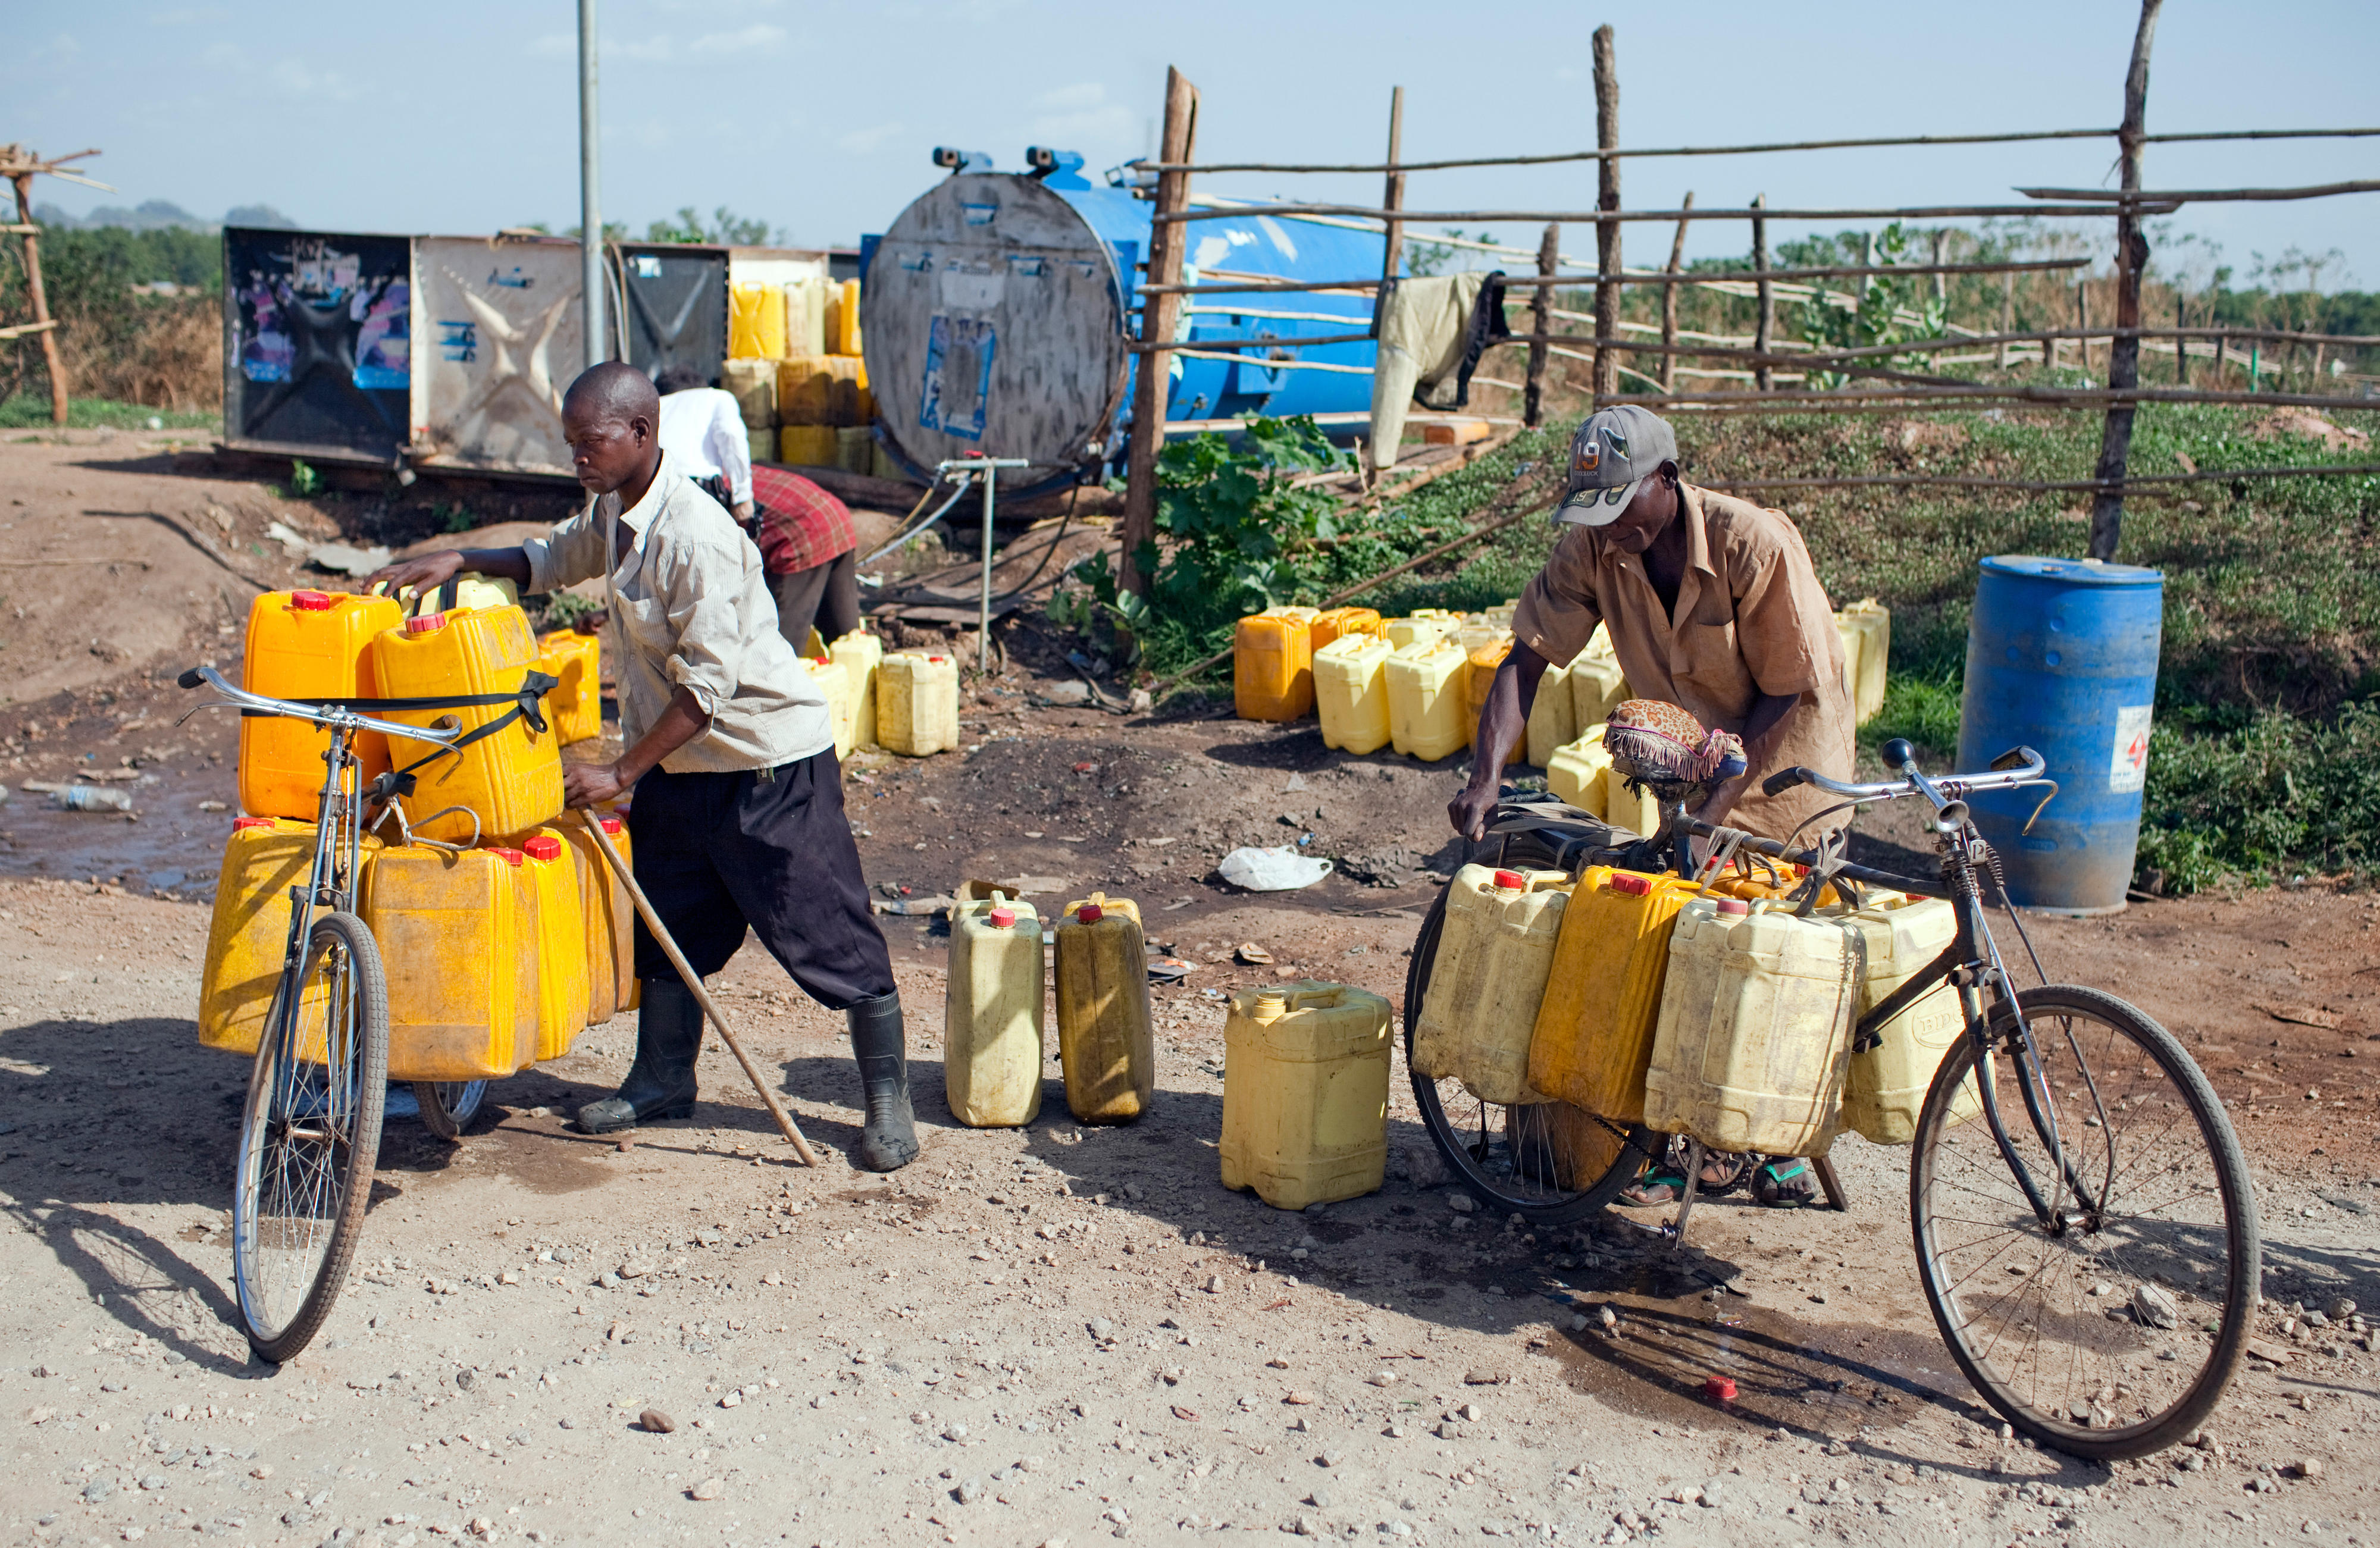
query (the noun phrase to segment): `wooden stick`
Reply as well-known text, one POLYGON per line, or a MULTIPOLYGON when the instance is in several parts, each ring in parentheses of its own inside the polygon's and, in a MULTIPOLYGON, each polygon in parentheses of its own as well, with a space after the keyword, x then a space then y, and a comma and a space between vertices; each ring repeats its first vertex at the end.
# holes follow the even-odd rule
POLYGON ((589 833, 614 877, 624 884, 642 919, 750 1080, 782 1133, 806 1166, 818 1167, 818 1157, 738 1040, 723 1014, 677 946, 600 823, 581 814, 581 826, 589 833))
MULTIPOLYGON (((1535 429, 1542 422, 1542 389, 1548 355, 1544 344, 1531 344, 1524 386, 1523 419, 1527 427, 1535 429)), ((1550 280, 1559 267, 1560 225, 1549 224, 1544 229, 1538 254, 1539 278, 1550 280)), ((1532 300, 1532 332, 1538 333, 1550 333, 1551 284, 1539 284, 1532 300)))
MULTIPOLYGON (((2130 400, 2116 400, 2108 405, 2095 477, 2101 486, 2093 501, 2088 554, 2103 562, 2113 561, 2119 546, 2123 505, 2123 482, 2137 408, 2130 400)), ((2150 54, 2162 0, 2143 0, 2125 85, 2123 117, 2119 133, 2121 190, 2128 195, 2138 193, 2142 174, 2142 148, 2150 54)), ((2115 325, 2119 331, 2139 329, 2141 280, 2150 254, 2135 200, 2126 200, 2116 230, 2115 325)), ((2111 340, 2107 381, 2111 391, 2121 392, 2138 385, 2139 338, 2136 332, 2111 340)))
MULTIPOLYGON (((1755 218, 1752 223, 1752 267, 1757 276, 1755 350, 1765 355, 1772 352, 1774 327, 1774 275, 1769 270, 1766 218, 1755 218)), ((1764 393, 1771 390, 1774 384, 1772 369, 1765 363, 1755 369, 1755 389, 1764 393)), ((1755 209, 1766 209, 1765 192, 1753 200, 1755 209)))
MULTIPOLYGON (((1138 573, 1137 555, 1142 546, 1153 540, 1156 508, 1156 463, 1163 444, 1169 379, 1151 360, 1135 371, 1132 428, 1128 444, 1125 505, 1122 526, 1120 577, 1123 589, 1138 596, 1146 591, 1148 578, 1138 573)), ((1148 274, 1157 285, 1145 303, 1140 338, 1148 344, 1170 340, 1175 329, 1185 233, 1152 226, 1148 274)), ((1197 91, 1178 69, 1169 67, 1161 152, 1169 162, 1186 163, 1194 153, 1197 91)), ((1160 175, 1156 191, 1156 215, 1184 212, 1189 191, 1189 175, 1176 171, 1160 175)))
MULTIPOLYGON (((1664 288, 1662 295, 1661 343, 1665 349, 1675 345, 1678 334, 1678 286, 1671 285, 1664 288)), ((1677 224, 1665 273, 1673 276, 1682 272, 1683 251, 1689 223, 1682 215, 1677 224)), ((1675 383, 1675 355, 1664 354, 1660 382, 1665 391, 1673 390, 1675 383)), ((1693 208, 1694 194, 1689 189, 1683 196, 1682 208, 1689 211, 1693 208)))
MULTIPOLYGON (((1932 386, 1913 385, 1860 388, 1780 390, 1770 394, 1624 393, 1616 401, 1638 403, 1649 407, 1718 405, 1756 407, 1775 404, 1799 404, 1807 411, 1823 411, 1828 405, 1904 400, 1912 404, 1934 399, 1937 406, 2009 402, 2055 407, 2098 407, 2119 395, 2138 402, 2302 406, 2361 412, 2380 410, 2380 399, 2331 394, 2232 392, 2138 387, 2119 395, 2105 388, 2058 389, 2022 385, 1932 386)), ((1797 365, 1802 357, 1787 357, 1797 365)))
MULTIPOLYGON (((1389 129, 1386 179, 1382 203, 1392 212, 1402 207, 1405 178, 1400 168, 1403 90, 1401 85, 1392 88, 1389 129)), ((1398 276, 1402 232, 1402 224, 1392 218, 1386 223, 1383 264, 1380 276, 1379 296, 1384 296, 1398 276)), ((1371 335, 1377 339, 1380 329, 1379 300, 1377 296, 1371 335)))
POLYGON ((55 320, 46 320, 40 321, 0 328, 0 341, 9 340, 40 333, 55 328, 57 324, 55 320))
POLYGON ((1126 346, 1129 354, 1139 355, 1194 352, 1202 356, 1254 349, 1293 348, 1374 341, 1376 335, 1366 332, 1307 336, 1288 335, 1245 339, 1206 338, 1150 343, 1135 342, 1126 346))
MULTIPOLYGON (((1617 149, 1619 97, 1613 28, 1605 23, 1592 34, 1592 73, 1599 151, 1617 149)), ((1621 291, 1616 278, 1623 269, 1621 225, 1606 219, 1597 224, 1597 272, 1602 278, 1596 288, 1597 334, 1608 338, 1619 333, 1621 291)), ((1617 351, 1599 343, 1597 346, 1591 390, 1597 402, 1618 391, 1620 360, 1617 351)), ((1598 159, 1598 212, 1618 212, 1621 204, 1618 160, 1607 155, 1598 159)))
POLYGON ((55 163, 43 166, 22 169, 12 168, 8 174, 15 191, 19 225, 33 227, 20 236, 29 298, 33 315, 33 331, 40 334, 46 374, 50 381, 54 426, 62 427, 68 425, 68 382, 48 308, 40 258, 39 227, 32 222, 30 185, 36 170, 54 170, 55 163))
POLYGON ((2295 187, 2256 187, 2166 191, 2023 188, 2016 190, 2031 198, 2061 200, 2099 200, 2113 205, 2139 207, 2216 201, 2287 201, 2359 193, 2380 192, 2380 180, 2354 180, 2295 187))
MULTIPOLYGON (((1403 212, 1352 205, 1282 203, 1156 212, 1152 218, 1162 223, 1189 223, 1254 216, 1327 216, 1383 222, 1392 217, 1413 224, 1575 223, 1606 224, 1636 222, 1674 222, 1683 212, 1676 210, 1562 212, 1499 210, 1403 212)), ((2113 218, 2118 210, 2111 204, 2018 204, 1755 211, 1749 208, 1694 212, 1694 218, 1706 220, 1748 220, 1755 218, 1827 223, 1857 220, 1929 220, 1951 218, 2030 218, 2034 217, 2113 218)), ((2180 206, 2143 203, 2143 213, 2168 213, 2180 206)))
POLYGON ((2359 476, 2380 474, 2380 463, 2278 466, 2164 475, 2127 475, 2116 480, 2024 480, 1945 475, 1889 475, 1729 479, 1695 483, 1698 488, 1719 490, 1792 488, 1810 489, 1862 487, 1932 487, 2005 490, 2035 492, 2104 491, 2144 485, 2219 482, 2265 478, 2359 476))
MULTIPOLYGON (((1882 275, 2009 273, 2071 270, 2087 266, 2088 259, 2063 259, 2044 260, 1868 266, 1837 266, 1767 270, 1768 282, 1882 275)), ((1359 291, 1377 287, 1378 280, 1181 284, 1168 287, 1147 284, 1137 288, 1139 296, 1162 293, 1203 295, 1313 291, 1359 291)), ((1612 283, 1621 285, 1689 285, 1755 282, 1761 271, 1756 265, 1754 270, 1670 272, 1622 272, 1612 283)), ((1507 288, 1550 286, 1585 288, 1602 282, 1592 272, 1567 275, 1548 274, 1506 276, 1507 288)), ((1755 219, 1755 228, 1765 231, 1765 221, 1755 219)))

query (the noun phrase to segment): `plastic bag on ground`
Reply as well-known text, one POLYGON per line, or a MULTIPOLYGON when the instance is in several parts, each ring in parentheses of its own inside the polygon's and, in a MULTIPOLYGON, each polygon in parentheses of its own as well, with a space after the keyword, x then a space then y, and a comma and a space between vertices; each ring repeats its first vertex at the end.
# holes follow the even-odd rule
POLYGON ((1296 889, 1314 884, 1333 870, 1331 860, 1302 854, 1293 845, 1274 848, 1245 847, 1233 850, 1222 861, 1219 868, 1222 880, 1247 890, 1265 892, 1296 889))

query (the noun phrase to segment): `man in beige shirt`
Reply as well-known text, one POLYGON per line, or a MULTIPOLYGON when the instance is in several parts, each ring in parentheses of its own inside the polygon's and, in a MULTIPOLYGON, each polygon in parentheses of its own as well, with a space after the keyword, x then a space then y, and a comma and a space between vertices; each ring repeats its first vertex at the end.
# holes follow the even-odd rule
MULTIPOLYGON (((615 763, 567 767, 565 800, 580 808, 635 794, 628 819, 637 880, 696 973, 717 974, 742 945, 747 926, 812 998, 846 1013, 865 1096, 865 1130, 852 1159, 868 1170, 894 1170, 917 1155, 901 1004, 844 808, 827 702, 780 633, 758 549, 660 444, 658 393, 638 370, 614 362, 593 367, 572 384, 563 405, 565 435, 589 505, 544 538, 514 549, 438 552, 392 566, 371 578, 429 590, 464 569, 507 577, 534 593, 604 578, 625 750, 615 763)), ((634 941, 640 998, 638 1057, 617 1095, 581 1107, 581 1128, 598 1133, 692 1113, 703 1012, 639 918, 634 941)))

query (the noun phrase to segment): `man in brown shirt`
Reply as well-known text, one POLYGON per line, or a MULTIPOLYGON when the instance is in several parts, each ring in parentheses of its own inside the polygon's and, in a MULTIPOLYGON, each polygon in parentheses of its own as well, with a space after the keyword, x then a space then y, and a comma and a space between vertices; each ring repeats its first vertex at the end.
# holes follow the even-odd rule
POLYGON ((1513 619, 1515 641, 1483 705, 1468 785, 1449 806, 1453 828, 1474 841, 1483 837, 1506 756, 1524 734, 1538 683, 1548 664, 1567 664, 1604 623, 1620 666, 1637 696, 1676 704, 1704 724, 1742 737, 1749 768, 1711 792, 1696 816, 1780 841, 1834 800, 1806 785, 1771 798, 1757 788, 1768 774, 1797 764, 1842 780, 1852 776, 1853 717, 1844 682, 1844 655, 1831 609, 1799 532, 1783 514, 1683 483, 1671 429, 1657 416, 1631 404, 1597 411, 1572 437, 1569 488, 1554 519, 1568 526, 1548 563, 1524 593, 1513 619))

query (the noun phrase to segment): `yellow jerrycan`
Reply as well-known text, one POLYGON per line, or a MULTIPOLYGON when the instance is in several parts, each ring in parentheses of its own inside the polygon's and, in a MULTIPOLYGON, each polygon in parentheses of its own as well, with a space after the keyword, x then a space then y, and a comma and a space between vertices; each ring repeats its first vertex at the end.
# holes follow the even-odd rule
POLYGON ((539 636, 540 670, 558 679, 555 686, 544 695, 545 713, 560 745, 565 746, 601 736, 601 699, 599 636, 564 629, 539 636))
POLYGON ((1384 620, 1383 632, 1392 647, 1401 649, 1411 645, 1434 643, 1452 633, 1460 622, 1454 616, 1437 610, 1418 610, 1414 614, 1384 620))
POLYGON ((1540 768, 1548 768, 1556 753, 1576 740, 1580 734, 1572 694, 1568 679, 1569 668, 1548 665, 1541 675, 1526 723, 1525 745, 1528 764, 1540 768))
POLYGON ((871 747, 878 744, 877 708, 878 674, 884 654, 882 638, 863 629, 856 629, 833 641, 830 648, 831 658, 844 669, 849 681, 853 717, 852 742, 857 747, 871 747))
POLYGON ((1408 646, 1392 652, 1386 669, 1393 750, 1429 762, 1439 761, 1470 745, 1475 722, 1466 715, 1466 689, 1469 658, 1461 647, 1450 639, 1441 638, 1429 643, 1408 646))
POLYGON ((799 659, 801 666, 824 697, 829 714, 835 754, 840 761, 848 758, 855 745, 855 709, 852 700, 851 673, 831 658, 804 657, 799 659))
MULTIPOLYGON (((1844 1091, 1841 1123, 1876 1143, 1893 1145, 1912 1143, 1920 1113, 1938 1067, 1964 1033, 1963 1012, 1954 989, 1942 983, 1877 1030, 1878 1046, 1852 1052, 1844 1091)), ((1867 905, 1843 917, 1864 942, 1864 976, 1855 1008, 1860 1018, 1936 959, 1957 937, 1955 907, 1947 900, 1873 896, 1867 905)), ((1982 1111, 1972 1071, 1953 1102, 1952 1121, 1963 1121, 1982 1111)))
POLYGON ((1413 1069, 1431 1078, 1463 1077, 1463 1057, 1474 1006, 1483 994, 1497 928, 1509 903, 1535 889, 1532 877, 1551 877, 1551 884, 1568 882, 1565 873, 1520 871, 1473 864, 1461 867, 1449 885, 1427 995, 1415 1026, 1410 1062, 1413 1069))
POLYGON ((957 666, 953 658, 937 654, 898 652, 884 656, 878 669, 877 732, 880 746, 902 756, 920 756, 954 749, 959 745, 957 666))
POLYGON ((389 988, 391 1080, 447 1082, 507 1077, 535 1058, 535 1027, 521 1022, 523 1009, 535 1015, 535 991, 521 982, 536 978, 535 943, 520 937, 517 865, 494 850, 477 848, 452 852, 425 844, 383 848, 367 873, 362 915, 380 947, 389 988))
POLYGON ((730 284, 727 356, 738 358, 782 358, 786 353, 785 305, 782 285, 755 283, 738 283, 730 284))
POLYGON ((1621 1125, 1645 1121, 1645 1082, 1669 967, 1670 926, 1695 887, 1676 876, 1653 877, 1594 867, 1579 881, 1567 910, 1530 1046, 1529 1082, 1537 1091, 1621 1125))
POLYGON ((1351 606, 1321 611, 1315 615, 1309 625, 1310 648, 1316 653, 1338 639, 1355 635, 1383 635, 1384 626, 1378 611, 1369 608, 1351 606))
MULTIPOLYGON (((243 816, 234 821, 221 866, 202 967, 199 1033, 202 1046, 250 1056, 257 1049, 283 966, 292 910, 291 887, 302 888, 310 877, 316 831, 314 824, 285 818, 243 816)), ((305 1058, 321 1060, 320 1019, 301 1016, 301 1027, 314 1034, 313 1047, 300 1050, 305 1058)), ((367 871, 381 842, 367 835, 361 842, 360 863, 367 871)), ((310 995, 305 1010, 320 1010, 320 992, 310 995)), ((322 912, 319 907, 310 912, 309 924, 322 912)))
MULTIPOLYGON (((510 701, 468 707, 389 710, 386 719, 414 725, 457 724, 467 734, 505 722, 457 750, 410 739, 393 739, 390 755, 395 768, 414 768, 415 792, 404 801, 415 834, 451 841, 531 829, 551 820, 564 809, 558 738, 551 728, 540 732, 510 701), (442 808, 465 807, 471 816, 442 808)), ((535 640, 520 608, 502 607, 419 615, 375 637, 372 655, 382 692, 389 698, 516 695, 540 660, 535 640)))
POLYGON ((1569 874, 1557 870, 1499 872, 1498 882, 1518 876, 1525 887, 1504 901, 1490 937, 1477 989, 1469 1006, 1455 1069, 1467 1091, 1482 1101, 1501 1106, 1524 1106, 1547 1100, 1527 1080, 1531 1040, 1546 989, 1571 889, 1569 874))
POLYGON ((1372 753, 1391 741, 1386 669, 1392 648, 1384 638, 1366 632, 1342 635, 1316 651, 1313 659, 1315 695, 1323 739, 1328 747, 1356 755, 1372 753))
POLYGON ((1612 763, 1601 742, 1606 726, 1597 722, 1571 743, 1557 749, 1546 763, 1548 789, 1558 798, 1598 819, 1605 816, 1606 795, 1605 777, 1612 763))
POLYGON ((542 1061, 563 1058, 589 1022, 592 994, 586 929, 586 911, 577 862, 560 829, 547 828, 525 838, 517 848, 521 856, 515 896, 521 912, 516 933, 537 959, 533 1059, 542 1061))
POLYGON ((1040 1112, 1045 1049, 1043 936, 1039 918, 1031 904, 996 893, 990 899, 960 901, 952 911, 950 957, 946 979, 944 1070, 946 1100, 952 1114, 969 1128, 1023 1127, 1040 1112))
POLYGON ((1857 722, 1864 723, 1881 710, 1887 690, 1890 637, 1890 613, 1875 598, 1864 599, 1835 615, 1846 649, 1850 693, 1857 722))
POLYGON ((1233 645, 1234 712, 1243 720, 1277 722, 1297 720, 1313 709, 1315 692, 1312 666, 1311 610, 1281 608, 1242 617, 1236 625, 1233 645))
POLYGON ((1605 724, 1612 709, 1634 695, 1615 659, 1608 653, 1597 654, 1591 648, 1573 658, 1568 671, 1574 720, 1582 735, 1605 724))
POLYGON ((1061 1058, 1069 1107, 1078 1121, 1112 1124, 1135 1119, 1146 1110, 1154 1086, 1154 1055, 1146 951, 1138 908, 1133 901, 1094 893, 1090 899, 1068 904, 1054 935, 1055 995, 1061 1058))
POLYGON ((1225 1083, 1220 1152, 1221 1182, 1234 1191, 1251 1190, 1275 1208, 1292 1210, 1358 1197, 1379 1190, 1385 1176, 1385 1121, 1390 1070, 1390 1007, 1385 998, 1335 983, 1305 982, 1242 989, 1232 999, 1225 1030, 1225 1083))
POLYGON ((626 823, 613 815, 582 811, 565 818, 565 825, 552 829, 570 847, 574 859, 581 906, 580 944, 587 961, 588 1024, 599 1024, 622 1012, 635 1009, 640 997, 634 967, 634 904, 624 881, 612 871, 584 825, 590 820, 601 824, 625 865, 634 865, 626 823))
MULTIPOLYGON (((280 698, 370 698, 382 695, 370 653, 373 636, 399 623, 399 606, 390 599, 298 590, 267 593, 253 599, 247 628, 241 683, 250 692, 280 698)), ((237 780, 240 807, 250 816, 315 819, 320 814, 330 732, 294 718, 243 715, 238 723, 237 780)), ((384 735, 361 732, 352 740, 363 780, 368 781, 389 769, 389 750, 384 735)))
POLYGON ((1681 911, 1670 943, 1670 970, 1645 1083, 1645 1122, 1658 1131, 1688 1133, 1715 1149, 1777 1155, 1823 1155, 1839 1131, 1852 1025, 1860 990, 1859 936, 1840 918, 1802 918, 1778 905, 1730 899, 1700 899, 1681 911))

